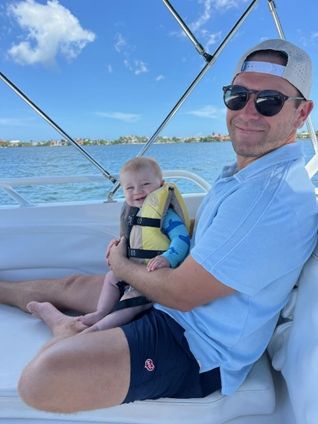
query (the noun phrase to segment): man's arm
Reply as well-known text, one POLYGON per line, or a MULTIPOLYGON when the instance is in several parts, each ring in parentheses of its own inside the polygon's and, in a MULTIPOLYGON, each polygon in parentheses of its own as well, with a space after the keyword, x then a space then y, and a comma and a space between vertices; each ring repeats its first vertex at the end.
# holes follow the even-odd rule
POLYGON ((217 298, 233 294, 235 291, 222 283, 200 265, 189 255, 183 263, 177 269, 166 268, 162 268, 150 273, 145 266, 136 263, 126 258, 125 252, 126 250, 125 240, 123 239, 117 246, 113 246, 110 252, 109 260, 112 268, 117 277, 127 282, 147 297, 160 304, 171 308, 186 312, 198 306, 209 302, 217 298))

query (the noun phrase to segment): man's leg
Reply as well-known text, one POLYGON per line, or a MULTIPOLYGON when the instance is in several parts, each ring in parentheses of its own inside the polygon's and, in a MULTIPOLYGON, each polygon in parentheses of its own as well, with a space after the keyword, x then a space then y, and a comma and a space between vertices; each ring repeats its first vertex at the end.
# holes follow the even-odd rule
POLYGON ((34 314, 43 319, 53 331, 54 338, 45 345, 34 359, 30 362, 22 373, 18 388, 20 395, 25 402, 34 408, 51 412, 67 413, 104 408, 117 405, 123 402, 128 392, 130 380, 130 359, 128 343, 124 334, 120 328, 86 334, 78 334, 85 326, 74 318, 63 315, 52 305, 48 303, 39 304, 35 302, 32 305, 34 314))
POLYGON ((83 313, 87 313, 95 311, 104 280, 104 275, 74 275, 57 279, 43 279, 18 282, 6 282, 0 281, 0 303, 3 303, 18 307, 22 310, 27 311, 26 305, 32 301, 44 302, 47 301, 53 304, 60 309, 72 309, 83 313))

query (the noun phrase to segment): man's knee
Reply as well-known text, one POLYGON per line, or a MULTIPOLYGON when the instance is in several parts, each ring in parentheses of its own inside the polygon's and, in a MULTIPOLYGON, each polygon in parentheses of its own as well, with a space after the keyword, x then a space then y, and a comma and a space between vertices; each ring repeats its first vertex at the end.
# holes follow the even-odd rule
POLYGON ((71 288, 73 286, 80 283, 84 284, 86 278, 91 276, 87 276, 82 274, 73 274, 62 278, 61 281, 64 286, 65 289, 71 288))
POLYGON ((121 329, 117 328, 103 332, 97 332, 93 334, 60 339, 48 343, 32 362, 23 370, 18 386, 18 391, 23 401, 28 405, 36 409, 56 413, 72 413, 87 410, 104 408, 117 405, 123 402, 128 390, 130 378, 130 362, 129 347, 125 335, 121 329), (89 339, 89 343, 83 342, 84 338, 89 339))
POLYGON ((73 274, 62 278, 59 281, 60 286, 58 291, 66 296, 71 296, 69 297, 74 298, 77 296, 84 298, 88 301, 87 295, 89 294, 90 296, 95 297, 96 304, 92 310, 95 310, 99 296, 103 286, 105 275, 89 275, 77 274, 73 274))
POLYGON ((61 280, 63 285, 65 289, 72 289, 74 285, 75 286, 88 285, 92 284, 95 285, 102 287, 104 280, 105 275, 92 275, 76 274, 72 274, 72 275, 65 277, 64 276, 61 280))
POLYGON ((48 391, 51 386, 50 379, 49 365, 46 358, 42 359, 36 358, 22 371, 18 385, 18 392, 23 401, 28 405, 33 408, 40 410, 53 412, 57 412, 52 409, 51 401, 51 397, 48 391))

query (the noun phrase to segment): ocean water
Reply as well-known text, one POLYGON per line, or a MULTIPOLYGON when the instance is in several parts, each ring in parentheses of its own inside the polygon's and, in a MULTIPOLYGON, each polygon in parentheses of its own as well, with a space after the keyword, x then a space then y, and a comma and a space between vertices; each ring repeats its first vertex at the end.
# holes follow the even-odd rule
MULTIPOLYGON (((59 147, 30 147, 0 148, 0 178, 13 178, 34 177, 100 174, 100 171, 73 146, 61 146, 59 147)), ((210 142, 208 143, 169 144, 155 144, 147 151, 146 155, 155 158, 164 170, 179 169, 193 172, 212 184, 219 174, 223 166, 230 164, 236 159, 230 142, 210 142)), ((35 203, 63 201, 90 200, 105 200, 112 185, 106 178, 105 182, 72 184, 60 184, 34 187, 28 186, 15 187, 18 191, 30 201, 35 203)), ((141 149, 141 145, 115 145, 113 146, 84 146, 85 150, 107 171, 111 174, 118 174, 120 167, 132 157, 136 156, 141 149)), ((198 186, 194 183, 184 179, 174 180, 183 193, 198 192, 198 186)), ((313 156, 313 149, 310 141, 303 141, 306 162, 313 156)), ((5 193, 0 191, 0 205, 16 204, 5 193)), ((119 197, 123 196, 120 189, 115 196, 119 197)), ((318 187, 318 179, 313 181, 318 187)))

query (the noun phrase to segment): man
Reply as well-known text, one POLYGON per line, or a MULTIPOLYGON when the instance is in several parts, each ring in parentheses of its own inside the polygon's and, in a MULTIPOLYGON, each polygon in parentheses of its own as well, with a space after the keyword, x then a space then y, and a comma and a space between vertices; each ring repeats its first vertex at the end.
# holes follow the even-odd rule
POLYGON ((136 400, 164 397, 202 397, 220 388, 227 395, 234 393, 243 381, 254 363, 263 353, 274 330, 281 308, 286 304, 303 266, 316 245, 318 218, 314 189, 304 167, 301 146, 295 142, 297 128, 301 127, 313 108, 313 103, 309 100, 312 76, 311 61, 305 52, 290 43, 280 40, 267 40, 246 52, 237 65, 231 86, 224 87, 224 101, 227 107, 227 125, 238 161, 232 166, 226 167, 204 200, 198 212, 189 256, 178 269, 164 268, 151 273, 126 259, 124 239, 110 250, 109 262, 117 276, 157 303, 155 307, 131 323, 119 328, 79 335, 85 326, 71 317, 66 317, 54 307, 68 307, 87 312, 95 309, 102 283, 102 277, 75 276, 59 280, 55 284, 45 280, 20 283, 0 285, 0 300, 26 309, 27 302, 30 311, 44 320, 53 331, 54 337, 24 370, 19 383, 19 392, 25 402, 36 408, 54 412, 70 412, 102 408, 136 400))

